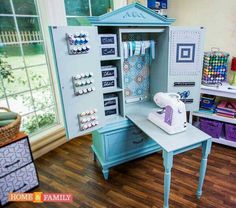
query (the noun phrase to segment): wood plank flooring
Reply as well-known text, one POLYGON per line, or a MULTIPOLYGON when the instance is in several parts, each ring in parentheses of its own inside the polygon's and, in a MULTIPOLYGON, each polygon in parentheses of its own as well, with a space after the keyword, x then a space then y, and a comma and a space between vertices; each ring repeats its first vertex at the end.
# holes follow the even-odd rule
MULTIPOLYGON (((63 203, 44 203, 40 204, 26 203, 11 203, 7 207, 12 208, 27 207, 25 208, 38 207, 69 207, 91 208, 89 207, 101 208, 105 207, 112 208, 161 208, 163 205, 163 171, 162 158, 160 153, 153 154, 119 166, 111 169, 108 182, 104 180, 100 169, 97 163, 93 161, 93 156, 90 147, 92 142, 89 135, 73 140, 52 151, 36 160, 36 165, 38 170, 40 181, 40 187, 34 191, 51 192, 63 192, 72 193, 74 198, 74 202, 70 204, 63 203)), ((199 201, 195 196, 197 186, 200 163, 201 149, 193 150, 175 157, 172 172, 172 180, 170 198, 170 208, 232 208, 236 207, 236 149, 231 148, 214 144, 208 162, 208 167, 202 197, 199 201)))

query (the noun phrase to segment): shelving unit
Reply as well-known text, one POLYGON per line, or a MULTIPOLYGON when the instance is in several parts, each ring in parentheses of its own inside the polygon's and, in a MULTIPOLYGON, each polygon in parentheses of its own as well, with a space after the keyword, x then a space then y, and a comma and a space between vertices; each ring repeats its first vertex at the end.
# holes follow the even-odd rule
POLYGON ((217 138, 212 138, 212 141, 216 143, 225 145, 229 146, 234 147, 236 148, 236 142, 230 141, 223 138, 215 139, 217 138))
POLYGON ((236 119, 234 118, 229 118, 221 116, 219 116, 213 113, 208 113, 204 111, 200 110, 200 111, 193 112, 193 116, 195 116, 205 118, 211 119, 223 122, 234 124, 236 124, 236 119))
MULTIPOLYGON (((217 87, 215 86, 209 86, 201 85, 201 88, 200 93, 203 94, 213 95, 215 96, 227 98, 236 99, 236 87, 231 86, 229 83, 223 83, 222 85, 217 87)), ((230 123, 236 125, 236 118, 229 118, 221 116, 215 115, 217 114, 207 112, 203 110, 199 110, 199 111, 190 112, 190 121, 188 122, 192 123, 193 116, 198 117, 210 119, 220 121, 226 123, 230 123)), ((214 138, 212 140, 213 142, 229 146, 234 147, 236 147, 236 142, 230 141, 223 138, 218 138, 220 139, 214 138)))
POLYGON ((203 94, 215 95, 216 96, 230 98, 236 99, 236 87, 232 87, 229 83, 223 83, 222 86, 216 87, 211 86, 213 87, 202 85, 201 86, 201 91, 199 91, 203 94))

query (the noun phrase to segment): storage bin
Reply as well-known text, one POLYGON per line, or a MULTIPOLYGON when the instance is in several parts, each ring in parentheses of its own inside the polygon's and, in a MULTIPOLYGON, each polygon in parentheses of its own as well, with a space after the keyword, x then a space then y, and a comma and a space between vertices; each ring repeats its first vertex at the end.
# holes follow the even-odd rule
POLYGON ((236 143, 236 125, 234 125, 226 123, 225 126, 225 139, 232 141, 235 141, 236 143))
POLYGON ((200 121, 200 129, 214 138, 219 138, 222 132, 223 124, 222 122, 212 120, 208 119, 205 119, 201 118, 200 121))
POLYGON ((216 97, 212 95, 205 95, 205 94, 201 96, 200 107, 200 108, 207 109, 211 110, 212 109, 213 111, 215 102, 216 97))

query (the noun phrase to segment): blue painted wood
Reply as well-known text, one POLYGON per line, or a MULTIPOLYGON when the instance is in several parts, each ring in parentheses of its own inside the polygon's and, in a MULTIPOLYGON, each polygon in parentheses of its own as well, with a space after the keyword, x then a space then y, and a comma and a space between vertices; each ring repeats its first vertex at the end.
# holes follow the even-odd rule
POLYGON ((171 169, 173 165, 173 154, 174 156, 173 152, 168 152, 164 150, 163 151, 163 155, 162 153, 163 159, 163 164, 165 169, 164 180, 164 206, 162 207, 167 208, 169 207, 169 197, 171 181, 171 169))
POLYGON ((116 26, 136 26, 134 25, 143 26, 168 26, 173 23, 176 19, 168 18, 158 14, 152 10, 138 3, 133 3, 109 13, 96 17, 88 17, 89 21, 94 25, 101 26, 109 26, 107 25, 116 26))
POLYGON ((105 180, 108 180, 109 174, 109 169, 104 168, 102 169, 103 175, 105 180))
POLYGON ((157 107, 153 102, 142 102, 144 103, 133 104, 129 107, 126 107, 126 114, 129 119, 138 127, 151 138, 157 142, 163 149, 169 152, 180 150, 185 148, 189 148, 190 146, 194 145, 207 140, 211 137, 195 127, 190 124, 187 125, 187 130, 178 134, 170 135, 148 120, 147 121, 148 113, 150 112, 157 107), (139 110, 142 109, 141 111, 139 110))
POLYGON ((109 168, 140 157, 156 152, 160 150, 160 146, 156 144, 153 140, 149 138, 129 121, 127 120, 123 120, 118 122, 108 125, 98 130, 93 132, 93 142, 92 149, 94 153, 94 156, 101 165, 103 174, 105 179, 107 179, 109 172, 109 168))
POLYGON ((200 198, 202 194, 202 189, 203 185, 206 172, 207 164, 207 158, 211 150, 211 147, 212 143, 211 139, 209 139, 205 141, 202 144, 202 157, 200 171, 199 176, 199 180, 197 192, 197 198, 201 199, 200 198))

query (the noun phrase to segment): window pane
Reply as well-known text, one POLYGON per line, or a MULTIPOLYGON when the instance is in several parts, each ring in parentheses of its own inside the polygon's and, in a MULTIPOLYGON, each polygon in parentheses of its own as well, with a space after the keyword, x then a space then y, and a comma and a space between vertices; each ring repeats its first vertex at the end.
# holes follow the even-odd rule
POLYGON ((28 68, 29 80, 30 80, 31 88, 34 89, 40 88, 44 86, 48 86, 50 84, 48 70, 46 65, 41 65, 43 66, 40 66, 28 68))
POLYGON ((77 25, 89 26, 91 25, 88 19, 86 18, 88 17, 76 17, 74 18, 67 18, 67 24, 70 26, 79 26, 77 25))
POLYGON ((49 86, 50 87, 46 87, 39 90, 36 90, 32 91, 33 95, 35 110, 40 110, 48 107, 53 105, 54 104, 53 99, 52 93, 51 91, 51 87, 49 86))
POLYGON ((107 13, 108 9, 111 8, 110 1, 111 0, 91 0, 91 6, 92 12, 92 16, 97 16, 107 13))
POLYGON ((0 0, 0 6, 1 4, 0 9, 0 14, 12 14, 12 8, 11 10, 10 0, 0 0))
POLYGON ((17 14, 34 15, 36 15, 36 10, 34 0, 13 0, 13 3, 16 15, 17 14))
MULTIPOLYGON (((0 86, 0 98, 1 100, 4 96, 4 89, 2 84, 2 80, 1 79, 0 86)), ((0 105, 1 107, 1 103, 0 105)))
POLYGON ((4 43, 17 42, 18 40, 18 35, 17 37, 16 29, 13 17, 5 17, 1 16, 0 19, 0 42, 4 43))
POLYGON ((26 92, 28 93, 23 93, 12 96, 9 96, 8 99, 9 104, 11 111, 17 112, 18 113, 22 115, 27 114, 31 112, 33 112, 33 104, 31 94, 30 92, 26 92))
POLYGON ((37 111, 36 113, 37 115, 39 128, 44 128, 52 125, 58 122, 57 121, 57 120, 55 108, 54 107, 52 108, 48 108, 41 111, 37 111))
POLYGON ((25 69, 15 69, 17 70, 13 70, 9 71, 13 77, 10 82, 8 79, 3 79, 4 85, 6 89, 6 94, 9 95, 26 91, 28 91, 30 90, 29 85, 27 78, 27 75, 25 69))
POLYGON ((31 134, 38 130, 38 124, 37 117, 35 113, 31 113, 27 115, 22 117, 21 130, 25 131, 27 134, 31 134))
POLYGON ((44 52, 44 48, 42 43, 34 43, 32 44, 23 44, 23 49, 25 61, 27 66, 37 65, 41 64, 45 64, 46 62, 46 60, 44 52))
POLYGON ((8 108, 8 107, 5 97, 4 99, 0 99, 0 105, 1 107, 5 107, 8 108))
POLYGON ((42 37, 40 32, 38 18, 36 17, 17 17, 17 21, 20 32, 21 37, 22 41, 29 41, 42 40, 42 37), (35 35, 36 34, 38 35, 35 35))
POLYGON ((88 16, 90 15, 89 10, 89 4, 88 0, 64 0, 65 3, 66 15, 79 16, 88 16))
POLYGON ((6 62, 6 64, 10 65, 10 66, 12 69, 17 68, 24 67, 24 64, 23 59, 21 54, 20 45, 16 44, 13 45, 5 45, 2 47, 0 47, 0 54, 4 55, 5 56, 1 58, 6 62))

